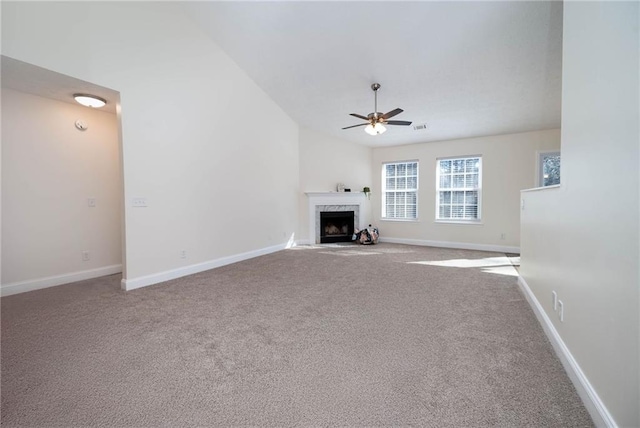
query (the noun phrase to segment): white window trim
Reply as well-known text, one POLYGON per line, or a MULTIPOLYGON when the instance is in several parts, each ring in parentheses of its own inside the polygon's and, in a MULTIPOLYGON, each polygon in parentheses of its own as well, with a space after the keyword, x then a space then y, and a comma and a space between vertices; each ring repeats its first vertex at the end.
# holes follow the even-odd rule
POLYGON ((435 214, 435 223, 460 224, 482 225, 482 203, 483 199, 482 196, 483 164, 482 155, 464 155, 466 156, 442 157, 436 159, 436 171, 435 214), (478 219, 463 219, 439 218, 439 203, 440 191, 446 191, 454 189, 440 189, 440 171, 439 162, 442 160, 459 160, 468 159, 471 158, 479 158, 478 189, 468 188, 461 188, 455 190, 464 191, 473 191, 477 190, 478 194, 478 219))
POLYGON ((446 224, 468 225, 484 225, 484 223, 480 220, 452 220, 442 219, 438 219, 433 221, 435 222, 433 223, 446 224))
POLYGON ((419 187, 420 171, 419 160, 414 159, 412 160, 403 160, 382 162, 381 167, 381 186, 382 192, 381 191, 380 221, 406 222, 419 222, 419 187), (400 164, 403 163, 416 163, 417 167, 416 182, 416 214, 415 218, 393 218, 385 217, 386 205, 385 207, 386 199, 386 170, 385 166, 391 164, 400 164))

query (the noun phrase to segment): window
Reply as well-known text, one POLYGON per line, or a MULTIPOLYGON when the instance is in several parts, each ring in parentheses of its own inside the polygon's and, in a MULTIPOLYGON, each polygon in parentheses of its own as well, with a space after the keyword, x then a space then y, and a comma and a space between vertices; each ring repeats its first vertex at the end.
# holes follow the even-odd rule
POLYGON ((413 220, 417 218, 417 200, 418 178, 418 161, 408 162, 387 163, 383 164, 382 177, 383 198, 382 199, 382 218, 387 219, 394 219, 413 220))
POLYGON ((561 161, 560 152, 544 152, 539 154, 538 184, 539 187, 543 187, 560 184, 560 169, 561 161))
POLYGON ((481 157, 464 157, 466 158, 442 159, 437 160, 436 183, 436 219, 468 222, 479 221, 481 217, 481 183, 482 161, 481 157))

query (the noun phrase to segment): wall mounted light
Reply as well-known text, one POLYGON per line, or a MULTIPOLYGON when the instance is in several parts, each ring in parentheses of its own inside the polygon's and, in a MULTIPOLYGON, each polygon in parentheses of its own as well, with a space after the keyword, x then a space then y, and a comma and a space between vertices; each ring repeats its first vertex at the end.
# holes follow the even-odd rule
POLYGON ((74 99, 79 103, 85 106, 93 108, 101 108, 108 102, 104 99, 93 95, 83 94, 78 93, 73 95, 74 99))

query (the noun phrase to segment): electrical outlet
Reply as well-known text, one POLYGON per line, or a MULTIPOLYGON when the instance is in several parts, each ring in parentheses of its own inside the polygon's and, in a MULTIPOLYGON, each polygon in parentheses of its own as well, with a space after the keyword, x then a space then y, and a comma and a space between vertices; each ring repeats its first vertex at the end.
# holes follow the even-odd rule
POLYGON ((85 261, 89 261, 90 259, 90 253, 87 251, 82 251, 82 260, 85 261))
POLYGON ((500 238, 501 240, 505 240, 506 239, 506 235, 505 233, 501 233, 500 238))
POLYGON ((179 252, 180 256, 181 259, 185 259, 187 258, 187 254, 186 250, 182 250, 179 252))
POLYGON ((558 307, 558 300, 557 293, 554 291, 552 291, 552 299, 553 307, 554 311, 557 311, 558 307))
POLYGON ((564 320, 564 305, 562 301, 560 300, 558 300, 558 308, 559 308, 558 312, 558 316, 561 322, 565 321, 564 320))
POLYGON ((88 207, 96 207, 96 198, 88 198, 88 207))

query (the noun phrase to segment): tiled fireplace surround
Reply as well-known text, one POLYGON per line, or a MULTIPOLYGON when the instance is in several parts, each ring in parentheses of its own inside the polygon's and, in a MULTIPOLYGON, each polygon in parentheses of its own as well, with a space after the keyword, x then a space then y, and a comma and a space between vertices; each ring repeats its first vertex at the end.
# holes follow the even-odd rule
POLYGON ((363 223, 363 215, 364 193, 360 192, 306 192, 308 203, 309 224, 308 233, 308 241, 311 245, 320 243, 320 212, 328 212, 353 211, 355 227, 362 230, 365 226, 363 223))

